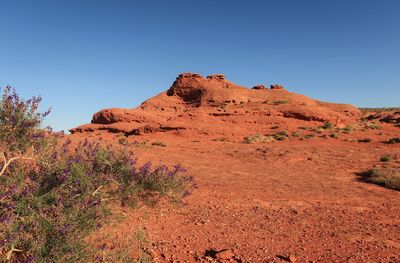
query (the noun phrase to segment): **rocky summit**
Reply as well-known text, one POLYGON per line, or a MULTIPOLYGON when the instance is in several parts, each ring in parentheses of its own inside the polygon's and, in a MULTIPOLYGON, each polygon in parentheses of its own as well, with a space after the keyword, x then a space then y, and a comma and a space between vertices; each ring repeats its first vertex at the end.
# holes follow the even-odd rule
POLYGON ((304 125, 311 123, 319 123, 330 122, 340 127, 360 117, 360 110, 350 105, 324 102, 291 92, 280 85, 275 84, 267 88, 262 83, 250 88, 244 87, 231 82, 222 74, 216 74, 204 77, 196 73, 183 73, 178 76, 169 89, 145 101, 138 107, 131 109, 114 108, 102 110, 94 114, 91 123, 71 129, 70 133, 84 133, 98 131, 104 131, 114 133, 122 133, 128 136, 133 135, 140 135, 146 133, 169 132, 177 132, 182 135, 202 134, 228 136, 244 136, 249 130, 262 132, 266 125, 279 125, 285 127, 304 125))

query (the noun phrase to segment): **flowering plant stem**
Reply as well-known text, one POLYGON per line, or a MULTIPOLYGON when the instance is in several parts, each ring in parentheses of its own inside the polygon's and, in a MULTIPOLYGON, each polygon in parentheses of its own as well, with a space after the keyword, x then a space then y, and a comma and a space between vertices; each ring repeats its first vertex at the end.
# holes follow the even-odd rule
POLYGON ((34 157, 22 156, 22 154, 18 155, 20 156, 13 157, 7 160, 4 153, 2 151, 1 156, 3 159, 3 166, 0 172, 0 178, 4 174, 7 168, 13 161, 20 160, 37 160, 34 157))

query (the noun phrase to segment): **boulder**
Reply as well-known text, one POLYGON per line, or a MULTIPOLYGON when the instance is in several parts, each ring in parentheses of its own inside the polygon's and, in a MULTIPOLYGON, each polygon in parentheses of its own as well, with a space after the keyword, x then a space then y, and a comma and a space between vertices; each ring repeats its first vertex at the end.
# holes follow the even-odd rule
POLYGON ((264 85, 260 84, 258 85, 257 85, 253 87, 252 88, 252 89, 259 90, 265 90, 266 88, 264 85))
POLYGON ((274 90, 277 89, 283 89, 285 88, 281 85, 275 84, 271 85, 270 84, 270 89, 274 90))
POLYGON ((207 79, 218 80, 225 80, 225 75, 223 74, 213 74, 208 76, 207 75, 207 79))

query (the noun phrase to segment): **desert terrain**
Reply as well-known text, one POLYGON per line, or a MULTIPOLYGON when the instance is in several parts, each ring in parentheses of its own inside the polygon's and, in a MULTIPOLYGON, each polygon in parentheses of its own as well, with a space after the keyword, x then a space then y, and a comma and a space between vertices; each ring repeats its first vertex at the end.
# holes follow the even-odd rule
POLYGON ((286 88, 279 85, 242 87, 229 81, 222 75, 201 76, 193 73, 180 74, 170 88, 133 109, 106 109, 94 114, 91 123, 71 129, 70 139, 77 142, 86 138, 130 147, 142 163, 150 161, 155 164, 181 164, 196 181, 197 189, 180 203, 160 202, 151 206, 142 206, 135 210, 116 207, 116 212, 120 217, 111 220, 86 239, 106 255, 121 250, 136 256, 144 252, 156 262, 400 262, 400 192, 364 181, 362 173, 375 168, 400 169, 400 145, 397 140, 400 130, 400 110, 359 109, 351 105, 323 102, 290 92, 290 87, 286 88), (139 228, 146 235, 138 247, 135 237, 139 228))

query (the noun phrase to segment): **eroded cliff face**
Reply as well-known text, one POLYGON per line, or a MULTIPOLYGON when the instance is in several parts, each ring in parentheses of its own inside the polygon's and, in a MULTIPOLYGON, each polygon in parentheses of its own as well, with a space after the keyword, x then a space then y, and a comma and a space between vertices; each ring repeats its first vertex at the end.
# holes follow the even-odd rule
POLYGON ((83 133, 99 131, 122 133, 128 136, 160 132, 178 132, 183 135, 193 136, 197 134, 230 135, 234 136, 248 134, 249 130, 256 131, 265 129, 267 125, 297 126, 312 122, 330 122, 338 126, 352 122, 361 116, 360 110, 350 105, 329 103, 315 100, 308 97, 290 92, 280 85, 272 85, 268 88, 261 84, 255 86, 251 89, 237 85, 229 81, 221 74, 211 75, 206 77, 193 73, 184 73, 179 75, 168 90, 142 103, 139 107, 132 109, 111 108, 100 111, 94 114, 91 123, 71 129, 70 133, 83 133))

